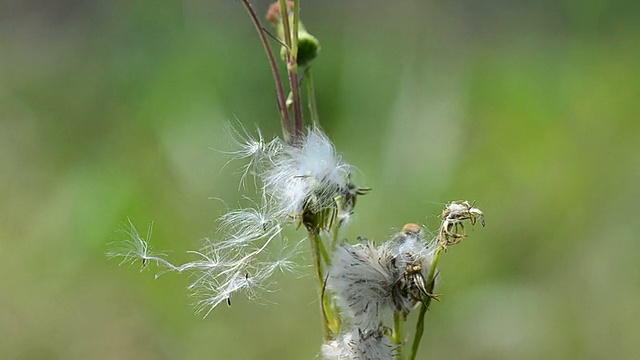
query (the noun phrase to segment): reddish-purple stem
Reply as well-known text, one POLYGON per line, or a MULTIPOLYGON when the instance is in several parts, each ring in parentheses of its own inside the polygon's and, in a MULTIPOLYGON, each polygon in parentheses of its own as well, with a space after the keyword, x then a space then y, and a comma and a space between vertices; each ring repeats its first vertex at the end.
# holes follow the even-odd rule
POLYGON ((248 0, 242 0, 243 3, 249 14, 251 19, 259 34, 262 43, 268 58, 276 85, 276 91, 279 110, 283 128, 287 139, 292 134, 291 129, 291 123, 289 113, 286 104, 286 97, 280 76, 277 64, 264 30, 251 4, 248 0))

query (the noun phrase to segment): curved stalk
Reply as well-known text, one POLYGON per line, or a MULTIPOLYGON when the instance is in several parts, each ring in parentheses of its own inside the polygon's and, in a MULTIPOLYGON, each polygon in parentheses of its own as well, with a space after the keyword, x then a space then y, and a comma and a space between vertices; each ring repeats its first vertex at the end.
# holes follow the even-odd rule
MULTIPOLYGON (((424 326, 425 316, 432 299, 431 297, 426 297, 420 306, 420 311, 418 316, 418 320, 416 324, 416 328, 409 358, 409 360, 415 360, 424 330, 424 326)), ((429 270, 427 278, 427 293, 434 293, 436 271, 441 252, 445 249, 444 248, 439 241, 439 244, 434 255, 434 259, 429 270)))
POLYGON ((285 139, 288 143, 291 133, 291 123, 289 113, 286 104, 286 97, 275 57, 268 41, 266 33, 259 20, 251 4, 248 0, 242 0, 243 3, 259 35, 268 59, 276 85, 276 95, 285 139))

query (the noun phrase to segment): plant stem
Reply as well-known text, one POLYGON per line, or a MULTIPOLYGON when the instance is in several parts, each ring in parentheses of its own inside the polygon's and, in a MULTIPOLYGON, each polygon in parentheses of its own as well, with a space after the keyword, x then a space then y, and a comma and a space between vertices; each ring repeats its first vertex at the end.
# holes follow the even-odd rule
POLYGON ((393 318, 394 324, 392 336, 392 342, 397 345, 397 353, 394 358, 397 360, 404 360, 403 347, 403 326, 404 320, 402 314, 398 311, 394 311, 393 318))
MULTIPOLYGON (((423 303, 420 307, 420 311, 418 316, 418 320, 416 325, 416 329, 409 358, 409 360, 415 360, 419 347, 421 338, 423 334, 424 330, 424 320, 426 312, 428 308, 427 304, 423 303)), ((426 300, 430 302, 430 299, 426 300)))
POLYGON ((314 85, 310 67, 307 67, 304 78, 306 79, 307 84, 307 88, 308 106, 312 125, 314 129, 319 128, 319 117, 315 95, 314 85))
POLYGON ((299 23, 300 9, 299 0, 294 0, 293 21, 292 44, 291 48, 292 53, 296 59, 297 61, 298 45, 298 38, 299 34, 298 31, 299 27, 299 23))
POLYGON ((321 308, 323 316, 323 337, 325 340, 329 340, 331 336, 331 330, 329 324, 332 320, 333 316, 333 311, 328 314, 326 310, 331 309, 329 304, 325 301, 326 298, 324 292, 324 279, 322 266, 321 253, 322 240, 318 230, 308 229, 308 234, 307 236, 309 239, 313 257, 316 278, 318 285, 321 308))
POLYGON ((290 25, 288 19, 288 9, 286 0, 279 0, 279 6, 282 20, 283 24, 283 30, 284 34, 283 34, 286 47, 288 48, 287 50, 288 52, 292 48, 291 39, 290 25))
POLYGON ((284 35, 286 47, 286 54, 287 68, 292 98, 294 115, 293 144, 303 135, 304 127, 302 114, 302 110, 300 98, 299 79, 297 71, 297 45, 299 21, 299 0, 294 0, 293 29, 290 28, 287 5, 285 0, 279 0, 281 14, 283 25, 284 35))
POLYGON ((304 124, 302 114, 302 110, 300 96, 299 82, 299 78, 297 72, 297 65, 294 59, 292 62, 290 59, 288 67, 290 83, 292 95, 294 115, 294 133, 296 138, 300 138, 304 132, 304 124))
MULTIPOLYGON (((424 319, 432 299, 431 297, 426 297, 426 298, 421 305, 413 341, 409 358, 409 360, 415 360, 424 330, 424 319)), ((435 286, 435 278, 437 266, 439 261, 440 255, 444 249, 439 240, 438 242, 438 246, 434 255, 434 258, 427 277, 427 292, 432 294, 435 286)))
POLYGON ((319 248, 319 252, 324 262, 325 266, 329 266, 331 263, 330 255, 329 254, 326 249, 323 242, 321 241, 320 241, 318 246, 319 248))
POLYGON ((280 76, 280 74, 275 57, 268 41, 267 36, 251 4, 248 0, 242 0, 243 3, 258 33, 266 53, 276 85, 276 93, 278 106, 279 108, 285 141, 290 142, 291 128, 291 122, 288 110, 286 104, 286 96, 280 76))

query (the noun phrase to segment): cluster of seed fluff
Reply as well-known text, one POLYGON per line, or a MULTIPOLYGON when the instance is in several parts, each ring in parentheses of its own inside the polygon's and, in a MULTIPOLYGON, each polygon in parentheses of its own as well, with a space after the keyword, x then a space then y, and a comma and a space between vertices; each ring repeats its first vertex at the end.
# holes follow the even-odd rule
POLYGON ((345 323, 338 339, 327 343, 322 347, 323 356, 327 359, 350 359, 354 358, 381 359, 392 359, 394 350, 386 336, 382 336, 393 311, 397 311, 406 316, 418 302, 432 295, 428 293, 426 280, 431 267, 436 246, 434 242, 426 242, 422 228, 415 224, 406 224, 401 231, 379 246, 365 239, 356 245, 344 244, 337 247, 332 257, 332 264, 328 271, 327 288, 334 295, 336 303, 342 312, 345 323), (354 349, 364 351, 361 353, 354 353, 354 349), (363 354, 375 354, 375 356, 364 356, 363 354))
POLYGON ((349 360, 353 359, 360 360, 368 360, 391 359, 396 351, 395 347, 389 338, 381 329, 369 330, 352 329, 341 333, 337 339, 329 341, 322 345, 321 349, 323 356, 326 360, 349 360))
POLYGON ((305 213, 318 214, 329 211, 333 217, 338 209, 339 199, 349 196, 351 187, 350 177, 351 167, 347 164, 343 163, 336 153, 333 145, 324 133, 318 130, 310 130, 298 146, 283 146, 277 155, 270 159, 270 164, 259 176, 264 186, 264 192, 268 194, 283 214, 302 222, 305 213))
POLYGON ((351 214, 356 195, 364 192, 350 182, 350 166, 342 162, 330 140, 318 129, 310 130, 292 146, 277 138, 266 142, 259 131, 256 137, 250 135, 243 129, 229 128, 229 133, 236 143, 237 149, 229 153, 233 159, 244 159, 248 162, 241 170, 241 187, 245 187, 247 176, 253 177, 258 193, 258 199, 249 199, 250 207, 231 210, 220 217, 217 222, 216 241, 206 239, 201 250, 189 252, 198 259, 181 265, 173 265, 161 254, 154 254, 148 244, 148 240, 139 235, 132 224, 127 231, 129 239, 120 243, 110 256, 123 258, 123 262, 133 262, 141 258, 143 265, 152 262, 165 268, 159 275, 168 271, 187 272, 192 274, 194 280, 189 287, 195 297, 198 311, 202 311, 205 315, 222 302, 231 303, 232 295, 241 292, 251 299, 256 298, 271 285, 268 280, 276 271, 291 271, 296 267, 293 259, 302 249, 299 242, 289 245, 282 235, 283 227, 290 224, 313 226, 318 230, 323 230, 335 219, 339 217, 343 220, 351 214), (308 219, 322 219, 315 223, 308 219))

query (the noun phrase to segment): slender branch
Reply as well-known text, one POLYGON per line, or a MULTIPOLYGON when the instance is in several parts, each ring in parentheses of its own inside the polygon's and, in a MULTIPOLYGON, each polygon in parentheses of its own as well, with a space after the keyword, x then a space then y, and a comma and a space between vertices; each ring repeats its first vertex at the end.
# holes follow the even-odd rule
MULTIPOLYGON (((420 311, 418 316, 418 320, 416 325, 416 329, 409 358, 409 360, 415 360, 419 347, 421 338, 423 334, 424 330, 424 321, 426 312, 429 306, 424 303, 420 307, 420 311)), ((430 302, 430 299, 426 300, 430 302)))
POLYGON ((292 42, 291 47, 291 51, 296 62, 297 63, 298 46, 299 26, 300 9, 299 0, 294 0, 293 19, 292 42))
POLYGON ((319 243, 318 241, 319 252, 325 265, 328 266, 332 263, 331 262, 330 256, 325 247, 323 242, 321 240, 319 243))
POLYGON ((293 143, 303 135, 304 128, 300 96, 299 81, 297 71, 297 44, 299 20, 299 14, 294 10, 299 7, 299 0, 294 0, 294 8, 293 29, 290 28, 290 25, 286 0, 279 0, 280 9, 282 18, 285 42, 287 46, 286 49, 287 54, 286 57, 288 74, 292 98, 294 116, 293 143), (294 45, 293 41, 297 42, 294 45))
POLYGON ((285 0, 279 0, 279 4, 281 16, 283 24, 283 29, 284 35, 283 33, 285 44, 286 44, 288 49, 291 49, 292 46, 291 41, 292 37, 291 36, 290 27, 288 19, 288 12, 287 1, 285 0))
POLYGON ((268 37, 269 37, 274 41, 280 45, 284 47, 286 47, 286 44, 284 42, 265 28, 263 26, 262 29, 268 37))
POLYGON ((302 134, 304 129, 303 128, 304 124, 303 122, 302 107, 300 95, 299 82, 297 70, 298 41, 299 29, 299 15, 300 9, 299 0, 294 0, 293 27, 292 48, 289 67, 291 86, 293 97, 294 114, 296 134, 298 136, 302 134))
MULTIPOLYGON (((420 311, 418 316, 418 320, 416 324, 416 328, 409 358, 409 360, 415 360, 424 330, 424 326, 425 316, 432 299, 431 297, 426 297, 420 306, 420 311)), ((444 249, 444 247, 440 241, 438 241, 438 247, 435 252, 433 261, 429 270, 427 278, 427 292, 432 294, 435 286, 435 279, 437 266, 439 261, 440 255, 444 249)))
POLYGON ((292 95, 293 106, 294 114, 294 132, 296 139, 302 136, 304 132, 304 124, 302 114, 302 109, 300 95, 299 83, 297 71, 297 64, 293 63, 294 64, 289 64, 289 74, 290 84, 292 95))
POLYGON ((271 48, 264 30, 251 4, 248 0, 242 0, 243 3, 259 35, 269 61, 269 62, 276 85, 276 95, 285 138, 288 141, 292 132, 290 118, 286 103, 286 97, 275 57, 271 48))
POLYGON ((319 115, 318 111, 313 80, 310 67, 306 67, 304 78, 306 79, 307 85, 308 108, 310 113, 311 121, 313 128, 318 128, 319 124, 319 115))
POLYGON ((324 290, 325 286, 325 280, 323 273, 320 247, 322 240, 320 237, 319 232, 312 229, 308 229, 308 234, 307 236, 310 242, 313 257, 316 279, 319 286, 320 302, 323 315, 323 337, 325 340, 329 340, 331 336, 331 332, 329 324, 331 322, 332 314, 328 314, 327 310, 329 307, 325 300, 326 299, 324 290))
POLYGON ((403 324, 404 320, 402 315, 400 311, 394 311, 393 318, 394 324, 392 336, 392 342, 397 345, 397 352, 394 358, 397 360, 404 360, 404 355, 402 351, 403 349, 403 324))

